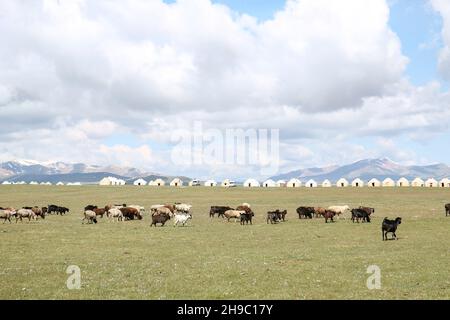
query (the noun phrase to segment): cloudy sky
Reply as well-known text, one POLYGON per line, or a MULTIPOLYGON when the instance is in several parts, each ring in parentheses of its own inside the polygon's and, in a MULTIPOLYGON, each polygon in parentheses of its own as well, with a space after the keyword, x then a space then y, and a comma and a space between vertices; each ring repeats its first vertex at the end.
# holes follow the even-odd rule
POLYGON ((280 129, 280 172, 303 167, 342 164, 368 157, 387 157, 404 164, 449 163, 450 121, 450 0, 270 0, 184 0, 172 1, 150 0, 55 0, 41 1, 1 0, 0 8, 0 160, 23 159, 64 161, 135 166, 146 170, 200 177, 232 175, 236 178, 259 174, 254 166, 223 165, 219 164, 181 165, 172 161, 174 144, 173 131, 180 129, 191 130, 194 123, 200 122, 204 128, 280 129))

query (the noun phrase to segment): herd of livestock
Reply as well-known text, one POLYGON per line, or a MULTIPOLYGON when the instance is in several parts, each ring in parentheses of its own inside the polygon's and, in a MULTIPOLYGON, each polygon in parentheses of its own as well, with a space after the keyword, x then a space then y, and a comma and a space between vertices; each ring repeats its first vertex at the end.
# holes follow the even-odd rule
MULTIPOLYGON (((138 205, 132 205, 120 204, 118 205, 107 205, 103 207, 99 207, 95 205, 87 205, 84 209, 82 223, 86 222, 90 224, 97 223, 97 218, 105 216, 112 221, 142 220, 145 213, 145 208, 138 205)), ((324 218, 325 222, 331 221, 347 212, 351 212, 351 221, 371 223, 371 215, 375 212, 374 208, 359 206, 361 207, 351 209, 346 205, 344 206, 331 206, 327 208, 319 207, 306 207, 302 206, 295 209, 299 219, 324 218)), ((151 226, 157 226, 157 224, 164 226, 166 222, 172 219, 174 220, 174 226, 180 225, 185 226, 188 220, 192 219, 191 211, 192 207, 190 204, 178 203, 173 204, 164 204, 152 205, 150 208, 151 222, 151 226)), ((24 207, 18 210, 10 207, 6 208, 0 207, 0 218, 11 223, 11 219, 15 219, 16 223, 24 219, 35 220, 39 218, 45 219, 46 215, 56 214, 57 215, 63 215, 71 211, 67 208, 62 206, 52 205, 45 207, 24 207)), ((224 219, 238 221, 243 225, 252 224, 254 213, 251 207, 248 203, 244 203, 234 208, 227 206, 211 206, 209 216, 212 218, 216 216, 224 219)), ((392 239, 397 239, 396 230, 402 219, 398 216, 395 220, 391 220, 385 217, 382 223, 382 232, 383 240, 387 240, 387 233, 392 233, 392 239)), ((286 221, 287 210, 276 209, 272 211, 267 211, 266 223, 275 224, 286 221)), ((445 212, 446 216, 450 216, 450 203, 445 205, 445 212)))

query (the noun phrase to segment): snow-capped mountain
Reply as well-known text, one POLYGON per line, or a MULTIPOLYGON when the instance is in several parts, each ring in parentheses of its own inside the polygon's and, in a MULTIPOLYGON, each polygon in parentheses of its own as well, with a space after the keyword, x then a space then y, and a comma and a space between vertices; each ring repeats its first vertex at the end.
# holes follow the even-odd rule
POLYGON ((360 178, 367 181, 372 178, 383 179, 389 177, 393 179, 398 179, 402 177, 409 179, 414 179, 415 177, 440 179, 450 177, 450 166, 443 164, 438 164, 423 166, 405 166, 394 162, 387 158, 379 159, 364 159, 351 164, 340 166, 334 166, 323 168, 315 168, 298 170, 275 176, 270 179, 277 180, 281 179, 286 180, 293 178, 298 178, 305 181, 311 179, 318 181, 328 180, 335 181, 341 178, 351 179, 360 178))
POLYGON ((66 175, 83 174, 106 173, 119 176, 133 178, 152 174, 132 167, 107 166, 89 165, 82 163, 49 162, 40 162, 32 160, 14 160, 11 161, 0 163, 0 180, 10 179, 20 177, 42 176, 51 175, 66 175))

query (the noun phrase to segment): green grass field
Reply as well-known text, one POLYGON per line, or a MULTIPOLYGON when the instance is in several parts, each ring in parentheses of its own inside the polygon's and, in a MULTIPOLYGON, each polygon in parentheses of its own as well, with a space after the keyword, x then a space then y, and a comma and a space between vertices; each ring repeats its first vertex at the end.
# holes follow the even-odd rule
POLYGON ((450 190, 441 189, 387 188, 248 189, 240 188, 229 189, 196 187, 184 188, 69 186, 0 186, 0 206, 46 205, 52 203, 71 208, 67 216, 49 216, 44 220, 0 225, 0 299, 450 299, 450 217, 445 217, 444 204, 450 202, 450 190), (111 223, 104 217, 95 225, 81 225, 82 209, 87 204, 104 205, 110 203, 140 204, 144 206, 175 201, 191 203, 193 207, 193 219, 187 227, 173 228, 172 221, 164 227, 151 228, 148 212, 143 220, 111 223), (323 219, 299 220, 294 210, 300 205, 325 206, 340 204, 353 206, 365 205, 377 208, 371 224, 358 224, 342 219, 332 224, 325 224, 323 219), (214 204, 235 206, 243 202, 249 202, 255 212, 254 225, 246 226, 216 218, 209 219, 209 207, 214 204), (404 219, 398 230, 399 241, 382 241, 380 224, 385 215, 392 218, 400 216, 404 219), (382 286, 380 290, 367 290, 366 281, 369 276, 366 272, 368 265, 377 265, 381 268, 382 286), (68 290, 66 269, 71 264, 81 268, 81 290, 68 290), (266 211, 277 208, 288 209, 287 222, 268 226, 265 221, 266 211))

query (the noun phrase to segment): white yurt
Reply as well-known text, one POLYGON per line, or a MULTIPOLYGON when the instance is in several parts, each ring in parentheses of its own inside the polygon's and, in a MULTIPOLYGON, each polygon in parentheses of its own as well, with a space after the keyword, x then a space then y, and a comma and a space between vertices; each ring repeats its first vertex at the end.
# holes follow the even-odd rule
POLYGON ((414 179, 411 184, 413 188, 414 187, 424 187, 425 183, 421 178, 418 177, 414 179))
POLYGON ((125 185, 125 181, 121 179, 119 179, 115 177, 107 176, 109 177, 104 177, 104 178, 100 180, 99 185, 105 186, 112 185, 125 185))
POLYGON ((279 180, 276 182, 276 186, 279 187, 286 187, 287 184, 285 180, 279 180))
POLYGON ((347 187, 349 186, 349 182, 344 178, 339 179, 336 183, 336 186, 339 187, 347 187))
POLYGON ((32 181, 28 184, 33 185, 38 185, 39 183, 35 181, 32 181))
POLYGON ((8 181, 4 181, 3 183, 2 181, 2 185, 11 185, 12 183, 8 181))
POLYGON ((263 182, 263 187, 275 187, 277 186, 275 182, 276 181, 271 180, 273 179, 269 179, 263 182))
POLYGON ((64 183, 60 181, 61 182, 56 183, 57 186, 63 186, 64 184, 64 183))
POLYGON ((133 185, 138 186, 143 186, 147 185, 147 181, 141 178, 138 179, 133 182, 133 185))
POLYGON ((439 186, 438 181, 433 178, 430 178, 426 180, 425 185, 427 187, 437 187, 439 186))
POLYGON ((395 185, 396 185, 394 180, 390 178, 387 178, 383 180, 382 185, 384 187, 395 187, 395 185))
POLYGON ((154 180, 153 185, 156 186, 165 186, 165 181, 163 180, 164 179, 158 178, 154 180))
POLYGON ((399 179, 396 184, 399 187, 409 187, 410 185, 410 184, 409 180, 404 177, 403 177, 399 179))
POLYGON ((315 188, 318 187, 318 184, 315 180, 311 179, 305 183, 305 187, 311 188, 315 188))
POLYGON ((244 187, 260 187, 260 184, 256 179, 250 178, 246 180, 245 180, 243 184, 244 187))
POLYGON ((213 187, 217 186, 217 182, 214 180, 207 180, 206 182, 205 180, 204 186, 209 187, 213 187))
POLYGON ((450 188, 450 179, 446 178, 442 179, 439 183, 440 188, 441 187, 445 187, 450 188))
POLYGON ((353 180, 351 185, 353 186, 351 187, 363 187, 364 185, 363 179, 362 181, 360 178, 357 178, 353 180))
POLYGON ((20 181, 15 184, 21 185, 25 185, 27 183, 24 181, 20 181))
POLYGON ((288 181, 286 186, 290 188, 296 188, 301 187, 302 184, 300 180, 295 178, 293 178, 288 181))
POLYGON ((378 179, 374 178, 370 180, 369 179, 368 186, 369 187, 379 187, 381 186, 381 182, 378 179))
POLYGON ((191 186, 199 186, 201 185, 199 180, 195 179, 193 180, 191 180, 188 185, 191 186))
POLYGON ((170 182, 170 186, 177 187, 179 187, 183 185, 183 181, 179 178, 175 178, 170 182))
POLYGON ((330 180, 327 179, 323 181, 321 185, 323 187, 332 187, 332 184, 330 180))
POLYGON ((226 179, 222 181, 221 186, 224 187, 229 187, 233 185, 233 181, 229 179, 226 179))
POLYGON ((79 182, 71 182, 67 183, 67 186, 81 186, 81 183, 79 182))

